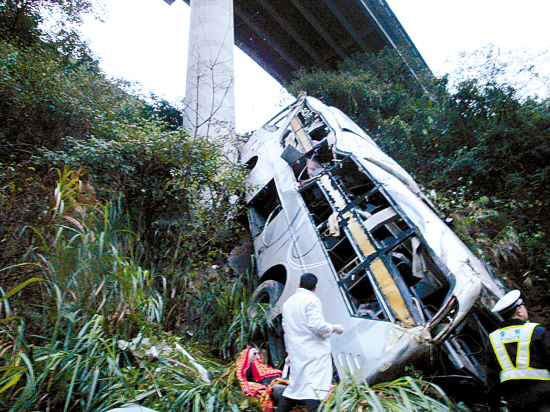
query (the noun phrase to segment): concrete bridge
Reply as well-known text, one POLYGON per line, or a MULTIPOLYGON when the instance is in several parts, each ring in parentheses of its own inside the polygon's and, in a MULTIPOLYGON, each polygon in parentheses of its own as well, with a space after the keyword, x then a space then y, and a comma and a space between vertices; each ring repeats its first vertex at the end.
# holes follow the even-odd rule
MULTIPOLYGON (((235 44, 245 52, 273 77, 283 83, 292 79, 293 72, 300 68, 311 69, 315 67, 322 69, 335 69, 337 62, 357 52, 377 52, 386 47, 393 48, 412 57, 411 68, 417 75, 420 70, 429 70, 427 65, 385 0, 234 0, 234 28, 235 44)), ((171 4, 176 0, 164 0, 171 4)), ((189 4, 191 0, 182 0, 189 4)))
MULTIPOLYGON (((302 68, 336 69, 338 62, 357 52, 377 52, 386 47, 396 50, 406 62, 413 76, 421 80, 421 73, 430 73, 429 68, 385 0, 182 0, 191 6, 191 21, 186 100, 187 125, 198 130, 202 128, 201 134, 210 134, 201 126, 210 123, 209 117, 214 111, 220 120, 231 123, 231 109, 234 113, 234 94, 227 87, 232 87, 233 71, 232 45, 236 44, 272 76, 283 84, 292 80, 294 72, 302 68), (216 85, 208 93, 206 83, 216 85), (207 107, 209 101, 215 101, 215 107, 207 107)), ((176 0, 163 0, 171 5, 176 0)))

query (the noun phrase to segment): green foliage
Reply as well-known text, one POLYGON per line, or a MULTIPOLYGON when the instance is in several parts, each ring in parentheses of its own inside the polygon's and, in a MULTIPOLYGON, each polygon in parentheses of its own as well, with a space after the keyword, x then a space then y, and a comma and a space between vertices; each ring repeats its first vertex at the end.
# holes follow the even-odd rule
POLYGON ((356 54, 340 63, 337 72, 330 72, 319 70, 308 73, 303 70, 297 73, 297 79, 288 86, 289 91, 296 94, 303 89, 310 94, 319 98, 329 105, 336 106, 350 116, 360 125, 369 130, 375 126, 380 119, 392 117, 400 113, 406 108, 412 108, 410 100, 415 101, 423 96, 423 89, 421 84, 411 79, 411 73, 398 55, 391 51, 384 51, 380 55, 368 54, 356 54))
MULTIPOLYGON (((138 402, 143 405, 160 410, 181 410, 198 411, 207 410, 226 411, 235 410, 242 401, 240 390, 232 368, 226 368, 202 354, 198 348, 170 334, 155 332, 155 338, 148 343, 143 339, 136 339, 136 347, 124 350, 118 334, 110 335, 106 332, 106 319, 100 315, 84 314, 80 311, 67 313, 58 287, 56 293, 58 311, 52 331, 48 329, 35 338, 35 344, 31 346, 26 343, 21 332, 13 339, 19 341, 17 347, 12 344, 3 348, 4 359, 10 363, 0 371, 5 373, 0 382, 4 391, 0 404, 1 409, 14 411, 57 410, 102 411, 130 402, 138 402), (150 349, 153 343, 163 355, 157 358, 144 354, 146 349, 150 349), (211 381, 205 381, 197 364, 207 369, 211 381), (17 366, 17 358, 24 361, 24 367, 17 366), (191 361, 183 352, 191 353, 195 360, 191 361)), ((144 329, 143 334, 152 332, 144 329)))
MULTIPOLYGON (((245 311, 247 298, 255 286, 252 272, 244 279, 228 279, 206 276, 208 266, 222 257, 215 243, 225 236, 231 217, 238 210, 229 198, 238 182, 231 180, 224 184, 219 175, 234 179, 228 167, 216 170, 216 149, 205 142, 208 151, 203 153, 205 160, 196 160, 190 165, 183 164, 180 156, 200 147, 196 139, 193 144, 180 140, 180 133, 164 132, 154 140, 145 132, 142 140, 126 138, 119 141, 98 141, 98 152, 92 151, 97 146, 85 147, 80 144, 75 152, 86 157, 90 163, 80 162, 99 178, 109 178, 92 185, 86 175, 69 169, 58 170, 58 182, 42 225, 25 229, 34 236, 33 246, 27 251, 25 261, 34 262, 48 281, 60 286, 67 310, 103 314, 110 329, 128 334, 149 323, 161 325, 164 312, 168 309, 176 325, 185 319, 186 327, 197 331, 197 338, 226 358, 232 356, 250 342, 251 337, 265 329, 261 318, 250 323, 245 311), (158 214, 165 219, 174 219, 170 226, 171 232, 163 233, 161 224, 154 226, 154 241, 165 241, 184 265, 181 270, 168 269, 174 260, 167 258, 163 265, 161 251, 157 270, 147 270, 137 264, 138 259, 149 264, 155 257, 149 246, 148 255, 144 255, 145 233, 138 220, 136 232, 128 229, 132 219, 121 211, 129 208, 137 217, 141 203, 135 206, 122 200, 104 205, 96 199, 96 187, 102 187, 106 196, 123 194, 133 184, 139 193, 152 192, 149 202, 163 203, 169 196, 173 195, 172 216, 165 211, 158 214), (117 158, 136 159, 135 169, 130 161, 126 163, 129 169, 117 175, 113 166, 112 176, 101 171, 111 166, 105 157, 114 153, 117 158), (140 161, 156 162, 159 166, 158 181, 152 172, 139 172, 140 161), (121 142, 140 153, 117 153, 115 149, 102 151, 104 146, 117 148, 121 142), (187 211, 178 208, 176 196, 181 196, 188 206, 187 211), (177 236, 181 243, 180 247, 169 244, 170 236, 177 236), (183 311, 175 310, 181 302, 187 309, 183 311), (217 199, 214 189, 227 199, 217 199), (170 173, 169 165, 180 168, 170 173), (158 270, 163 271, 165 276, 155 275, 158 270), (204 169, 210 161, 212 170, 204 169)), ((51 322, 44 307, 43 319, 37 319, 37 325, 51 322)), ((30 311, 28 317, 40 317, 40 312, 30 311)), ((58 157, 60 153, 49 153, 45 156, 58 157)), ((118 171, 125 166, 119 163, 118 171)))
POLYGON ((145 105, 141 102, 125 93, 116 85, 106 79, 94 65, 70 56, 65 57, 45 44, 39 43, 24 50, 4 41, 0 41, 0 94, 2 98, 0 102, 0 138, 5 151, 19 153, 22 157, 26 151, 33 153, 35 147, 43 146, 50 149, 59 148, 60 138, 69 135, 79 138, 95 133, 102 122, 111 119, 135 119, 144 113, 145 105))
MULTIPOLYGON (((9 158, 0 160, 0 240, 2 244, 0 251, 0 269, 24 262, 23 258, 30 247, 32 240, 22 231, 25 225, 39 226, 44 215, 43 213, 52 196, 52 191, 47 190, 46 186, 53 183, 51 176, 40 174, 33 165, 17 163, 9 158)), ((28 266, 24 268, 20 267, 18 271, 6 270, 0 273, 0 283, 5 287, 9 287, 14 276, 24 273, 29 276, 35 276, 36 268, 28 266)), ((14 282, 19 283, 20 279, 14 282)))
POLYGON ((28 46, 40 41, 40 37, 44 34, 43 30, 40 26, 48 17, 55 18, 58 27, 68 27, 66 26, 81 24, 82 20, 85 15, 93 15, 98 17, 102 14, 104 5, 102 0, 0 0, 0 39, 8 39, 16 44, 20 46, 28 46))
POLYGON ((48 302, 55 296, 63 301, 63 313, 100 313, 111 322, 110 327, 130 333, 144 324, 161 324, 165 298, 156 289, 163 291, 163 279, 140 267, 133 258, 135 241, 135 235, 126 228, 118 229, 125 220, 119 209, 108 204, 104 206, 91 198, 79 175, 66 169, 59 173, 59 180, 51 206, 44 218, 49 222, 39 227, 27 227, 34 237, 34 246, 28 250, 23 260, 40 269, 42 275, 54 288, 46 287, 41 294, 26 297, 27 304, 33 303, 37 306, 29 311, 18 305, 26 317, 33 319, 32 328, 47 328, 51 321, 48 302))
POLYGON ((331 411, 346 412, 361 412, 374 411, 378 412, 393 411, 425 412, 430 411, 438 411, 445 412, 453 410, 451 403, 437 386, 421 380, 406 376, 397 380, 370 386, 365 383, 357 382, 352 379, 342 381, 331 393, 327 401, 319 411, 326 412, 331 411))
POLYGON ((479 84, 491 86, 510 87, 516 90, 521 100, 528 98, 534 98, 538 100, 537 96, 541 98, 547 97, 550 92, 550 72, 546 64, 550 54, 549 50, 533 53, 527 48, 504 51, 494 44, 489 44, 481 48, 470 52, 460 52, 447 61, 452 67, 452 71, 447 75, 451 91, 456 91, 461 83, 475 79, 479 84))
POLYGON ((256 273, 252 270, 232 281, 221 279, 211 279, 204 282, 195 280, 189 282, 197 292, 188 294, 187 299, 193 308, 187 314, 198 320, 198 325, 195 335, 195 339, 214 348, 217 356, 227 359, 235 356, 248 346, 262 346, 261 341, 265 342, 268 328, 274 326, 269 319, 269 308, 259 304, 257 311, 249 311, 250 299, 257 285, 256 273))
MULTIPOLYGON (((131 342, 124 334, 108 332, 108 321, 104 316, 80 311, 68 312, 60 287, 49 283, 57 307, 53 325, 34 337, 34 345, 29 345, 24 336, 24 322, 15 328, 5 326, 12 318, 0 323, 0 342, 4 359, 7 365, 0 370, 4 374, 0 381, 4 392, 0 400, 0 407, 4 410, 30 411, 41 410, 58 410, 101 411, 133 401, 156 410, 204 411, 259 411, 258 407, 243 395, 236 378, 234 364, 223 365, 209 358, 196 345, 170 334, 143 327, 131 342), (154 347, 159 355, 148 355, 154 347), (25 365, 18 366, 18 359, 25 365)), ((395 410, 418 411, 450 411, 449 402, 439 388, 419 379, 405 377, 393 382, 370 386, 350 380, 342 381, 332 392, 328 400, 322 407, 322 411, 380 411, 395 410)), ((16 292, 15 290, 4 297, 4 302, 16 292)))
POLYGON ((171 130, 176 130, 183 125, 183 121, 182 110, 175 107, 172 104, 165 100, 152 95, 148 98, 151 111, 151 116, 159 119, 163 121, 165 125, 165 127, 171 130))
POLYGON ((54 152, 44 151, 44 159, 57 165, 68 164, 84 168, 89 172, 98 195, 104 199, 119 199, 123 209, 128 211, 133 230, 138 233, 144 256, 151 262, 167 261, 173 264, 194 266, 193 256, 202 253, 208 254, 209 247, 223 241, 231 229, 239 207, 232 196, 244 190, 244 168, 229 163, 218 144, 203 138, 190 138, 184 130, 165 131, 162 123, 153 121, 134 123, 113 121, 105 124, 113 135, 112 141, 93 137, 87 140, 66 138, 64 149, 54 152))
MULTIPOLYGON (((241 393, 233 372, 212 361, 190 343, 162 331, 162 320, 169 297, 167 279, 141 267, 135 262, 136 234, 124 227, 125 219, 117 206, 98 202, 84 175, 66 168, 58 171, 58 182, 45 217, 49 223, 26 230, 34 234, 34 245, 26 254, 24 261, 38 267, 46 280, 39 291, 16 300, 13 295, 35 280, 24 282, 0 299, 6 310, 6 319, 0 323, 0 348, 5 364, 0 371, 1 409, 27 411, 43 409, 64 410, 101 411, 127 402, 136 402, 161 410, 234 410, 244 404, 241 393), (141 340, 132 352, 120 351, 119 339, 128 341, 136 336, 151 337, 151 344, 174 349, 181 344, 209 371, 212 382, 203 381, 197 368, 181 351, 171 351, 158 359, 144 357, 143 348, 149 347, 141 340), (12 299, 12 306, 7 305, 8 297, 12 299)), ((229 358, 248 343, 263 321, 249 322, 244 312, 245 290, 253 289, 253 275, 227 282, 209 279, 201 277, 198 261, 194 283, 198 289, 196 294, 186 292, 195 312, 206 327, 197 332, 194 340, 200 340, 209 351, 220 343, 223 354, 229 358)), ((17 271, 19 267, 7 267, 3 271, 17 271)))
MULTIPOLYGON (((49 282, 44 285, 41 301, 35 308, 44 307, 40 320, 22 309, 20 301, 15 301, 13 307, 22 314, 18 319, 32 318, 34 322, 21 322, 13 328, 9 325, 16 320, 11 312, 5 322, 0 322, 0 344, 7 366, 0 371, 3 375, 0 384, 5 391, 1 401, 2 409, 29 411, 37 409, 99 411, 131 401, 162 410, 235 410, 243 401, 233 373, 208 359, 189 344, 161 331, 160 326, 164 299, 155 290, 158 285, 147 271, 136 265, 131 258, 132 232, 113 230, 114 223, 121 219, 111 210, 92 204, 78 175, 66 169, 60 173, 53 204, 49 211, 52 223, 50 232, 40 233, 34 230, 42 242, 28 256, 36 258, 49 282), (183 345, 210 371, 211 383, 202 381, 196 367, 182 353, 172 352, 161 359, 143 358, 138 347, 133 355, 120 351, 117 343, 120 338, 128 340, 137 334, 154 337, 153 343, 176 347, 176 343, 183 345), (34 332, 32 347, 24 339, 34 332)), ((225 308, 228 324, 209 322, 209 326, 219 331, 228 326, 234 317, 243 320, 239 313, 241 293, 237 284, 227 291, 221 284, 216 290, 219 294, 218 305, 198 309, 201 316, 215 313, 216 309, 225 308)), ((26 285, 28 281, 6 295, 3 303, 26 285)), ((229 337, 242 343, 239 327, 229 337)), ((197 301, 205 304, 211 295, 197 296, 197 301)))
POLYGON ((372 136, 387 153, 401 163, 406 170, 421 175, 430 171, 429 162, 440 149, 439 136, 445 133, 445 125, 439 115, 448 103, 445 92, 445 80, 439 81, 427 74, 420 79, 415 79, 401 57, 391 50, 385 50, 378 54, 356 54, 342 62, 336 72, 315 71, 311 73, 299 72, 297 79, 288 86, 289 90, 294 93, 304 90, 328 104, 338 107, 348 115, 364 129, 370 132, 372 136), (403 153, 402 147, 407 147, 407 152, 403 153))
MULTIPOLYGON (((491 216, 485 215, 485 227, 479 234, 486 233, 491 241, 487 242, 479 236, 478 245, 510 284, 530 286, 529 282, 525 283, 527 273, 531 273, 530 279, 539 279, 533 284, 544 285, 548 276, 548 255, 544 253, 548 246, 548 237, 539 234, 544 232, 549 223, 548 182, 550 168, 546 160, 550 154, 550 114, 548 101, 537 102, 529 99, 520 102, 513 89, 488 85, 482 87, 473 81, 464 83, 453 97, 457 108, 448 115, 453 138, 461 147, 448 155, 448 162, 440 161, 434 169, 440 176, 433 176, 433 183, 441 189, 464 190, 466 199, 484 209, 487 205, 499 212, 491 216), (501 243, 492 240, 507 239, 504 243, 509 251, 513 251, 513 258, 503 259, 501 243), (492 199, 490 204, 480 202, 484 197, 492 199), (534 243, 529 239, 537 239, 534 243)), ((462 215, 471 213, 467 209, 462 215)))
MULTIPOLYGON (((34 293, 34 299, 25 298, 25 305, 36 304, 32 310, 25 310, 21 300, 15 300, 5 322, 0 323, 1 348, 7 365, 1 371, 2 409, 28 411, 43 408, 54 410, 101 410, 130 401, 138 401, 160 409, 175 407, 202 408, 213 402, 217 410, 226 410, 240 392, 239 386, 229 387, 227 374, 209 384, 201 381, 195 368, 183 354, 172 355, 166 360, 141 359, 136 363, 134 356, 120 351, 116 342, 121 338, 128 340, 139 333, 165 339, 173 347, 179 340, 162 332, 161 325, 165 299, 161 293, 166 287, 161 278, 138 266, 132 258, 136 236, 130 231, 117 229, 123 219, 114 206, 101 206, 89 193, 89 186, 83 183, 79 174, 66 169, 58 173, 58 183, 46 218, 51 222, 40 229, 32 228, 38 242, 27 254, 26 260, 36 262, 47 280, 40 293, 34 293), (32 335, 32 345, 25 341, 32 335), (14 326, 10 326, 17 319, 21 320, 14 326)), ((33 280, 29 280, 13 290, 0 300, 8 308, 6 300, 33 280)), ((220 368, 209 362, 216 377, 220 368)), ((188 351, 197 352, 186 344, 188 351)))
POLYGON ((0 358, 3 364, 0 368, 0 393, 7 391, 16 385, 28 370, 27 368, 28 364, 26 356, 20 352, 20 348, 23 330, 20 317, 12 316, 11 309, 8 302, 8 299, 30 284, 41 281, 43 279, 35 278, 31 278, 6 293, 0 286, 0 303, 3 303, 0 307, 0 358), (11 327, 9 324, 19 322, 16 328, 11 327), (19 366, 22 361, 25 362, 26 366, 19 366), (1 316, 3 311, 5 317, 1 316))
MULTIPOLYGON (((32 249, 36 248, 36 237, 24 226, 31 226, 43 234, 51 221, 48 210, 52 196, 51 185, 56 183, 48 163, 37 164, 32 158, 39 148, 58 149, 66 136, 84 140, 91 134, 108 138, 113 135, 105 123, 119 119, 130 121, 153 115, 156 110, 123 90, 124 83, 108 80, 98 68, 98 63, 91 55, 86 45, 78 36, 73 25, 79 23, 83 15, 97 12, 101 7, 101 1, 89 0, 1 0, 0 5, 0 243, 0 267, 12 267, 0 274, 5 286, 22 281, 27 277, 36 275, 37 265, 21 265, 32 249), (57 26, 44 24, 53 16, 62 25, 57 26)), ((127 223, 121 222, 127 229, 127 223)))

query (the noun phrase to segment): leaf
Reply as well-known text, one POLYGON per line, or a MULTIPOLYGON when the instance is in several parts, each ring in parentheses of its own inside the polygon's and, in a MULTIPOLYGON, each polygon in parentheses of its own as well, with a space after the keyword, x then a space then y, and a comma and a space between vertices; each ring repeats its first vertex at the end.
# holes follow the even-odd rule
POLYGON ((0 388, 0 393, 4 392, 5 391, 16 384, 24 375, 23 373, 16 373, 10 378, 8 382, 7 382, 1 387, 0 388))
POLYGON ((4 296, 0 297, 0 302, 1 302, 9 298, 17 293, 31 283, 43 281, 43 279, 39 278, 35 278, 33 277, 20 284, 6 293, 4 296))

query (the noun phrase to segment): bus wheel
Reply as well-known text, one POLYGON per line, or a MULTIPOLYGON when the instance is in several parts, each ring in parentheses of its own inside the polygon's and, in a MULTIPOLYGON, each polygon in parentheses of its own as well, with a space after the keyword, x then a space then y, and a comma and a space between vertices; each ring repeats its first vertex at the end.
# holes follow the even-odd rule
POLYGON ((263 304, 272 308, 278 300, 282 293, 284 288, 284 285, 274 280, 267 280, 259 285, 254 292, 250 300, 248 311, 249 317, 253 317, 257 316, 257 304, 263 304))

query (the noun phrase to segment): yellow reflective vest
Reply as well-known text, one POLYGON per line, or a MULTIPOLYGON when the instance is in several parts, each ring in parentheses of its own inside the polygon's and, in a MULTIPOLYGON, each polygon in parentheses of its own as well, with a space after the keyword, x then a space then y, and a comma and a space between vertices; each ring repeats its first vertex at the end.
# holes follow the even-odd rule
POLYGON ((538 324, 528 322, 522 325, 515 325, 499 329, 493 332, 489 335, 492 347, 501 368, 500 377, 500 382, 519 379, 550 380, 550 372, 545 369, 535 369, 530 367, 530 345, 533 332, 535 328, 538 324), (505 345, 512 343, 517 344, 517 349, 515 362, 511 359, 505 345))

